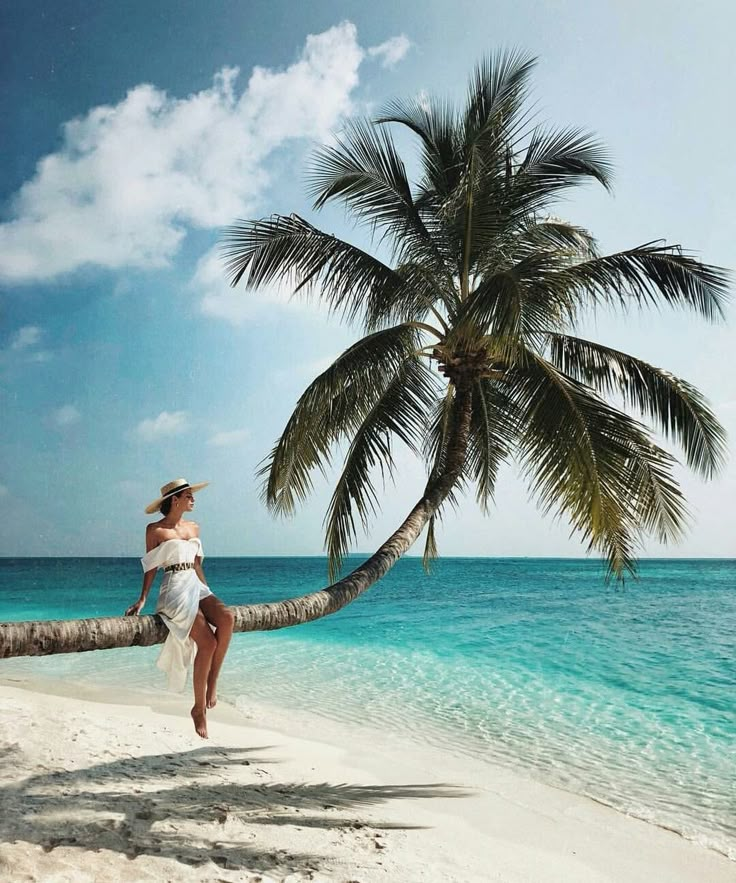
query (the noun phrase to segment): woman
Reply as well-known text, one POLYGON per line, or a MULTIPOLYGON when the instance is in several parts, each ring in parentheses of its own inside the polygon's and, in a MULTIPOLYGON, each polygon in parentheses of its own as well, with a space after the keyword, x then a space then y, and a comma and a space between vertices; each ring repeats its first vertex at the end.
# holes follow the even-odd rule
POLYGON ((209 590, 202 567, 203 553, 198 524, 184 519, 184 515, 194 509, 194 493, 206 486, 208 482, 191 485, 184 479, 177 479, 163 486, 159 497, 146 507, 147 515, 159 510, 164 517, 146 527, 146 555, 141 559, 144 572, 142 591, 139 600, 126 610, 126 615, 138 615, 144 606, 158 568, 165 570, 156 610, 168 627, 169 634, 156 664, 168 674, 169 686, 177 691, 184 688, 188 668, 194 658, 193 682, 194 704, 191 713, 196 731, 200 737, 207 738, 206 710, 215 706, 217 699, 217 679, 232 635, 234 619, 233 613, 209 590))

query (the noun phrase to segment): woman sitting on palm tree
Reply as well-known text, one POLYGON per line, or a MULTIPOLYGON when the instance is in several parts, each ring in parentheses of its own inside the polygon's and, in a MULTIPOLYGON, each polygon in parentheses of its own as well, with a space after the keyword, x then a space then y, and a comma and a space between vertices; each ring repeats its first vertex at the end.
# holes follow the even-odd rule
POLYGON ((196 732, 203 738, 207 738, 206 710, 215 706, 217 699, 217 679, 232 636, 234 620, 233 613, 209 590, 202 567, 204 555, 197 524, 184 519, 184 513, 194 510, 194 494, 208 483, 191 485, 184 479, 177 479, 161 487, 161 495, 145 508, 148 515, 159 510, 164 517, 146 527, 146 555, 141 559, 144 571, 143 585, 140 598, 126 610, 126 615, 138 615, 144 605, 158 569, 163 567, 165 574, 161 586, 156 611, 168 626, 169 634, 156 664, 167 673, 170 687, 176 690, 183 690, 189 665, 193 662, 194 705, 191 710, 196 732))

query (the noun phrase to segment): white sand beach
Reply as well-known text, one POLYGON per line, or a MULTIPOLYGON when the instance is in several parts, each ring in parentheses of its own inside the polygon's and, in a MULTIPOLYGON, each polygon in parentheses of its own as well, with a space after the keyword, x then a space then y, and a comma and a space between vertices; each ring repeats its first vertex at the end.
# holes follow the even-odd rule
POLYGON ((155 699, 122 691, 111 698, 75 688, 60 696, 58 683, 6 683, 0 687, 0 750, 2 785, 0 879, 7 881, 47 881, 76 883, 126 881, 407 881, 484 881, 564 883, 724 883, 736 879, 736 864, 669 831, 635 820, 590 800, 528 781, 517 773, 365 731, 344 729, 316 717, 254 707, 244 713, 223 704, 210 713, 210 741, 202 742, 192 731, 185 699, 155 699))

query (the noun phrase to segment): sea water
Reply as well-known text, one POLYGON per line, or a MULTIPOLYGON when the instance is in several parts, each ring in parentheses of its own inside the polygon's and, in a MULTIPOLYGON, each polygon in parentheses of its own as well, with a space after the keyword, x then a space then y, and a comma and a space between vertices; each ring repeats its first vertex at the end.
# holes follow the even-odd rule
MULTIPOLYGON (((441 559, 427 577, 418 559, 402 559, 384 580, 342 611, 323 620, 282 631, 235 635, 221 682, 221 696, 240 705, 263 702, 387 732, 519 769, 527 776, 596 799, 629 814, 669 828, 736 859, 736 560, 644 560, 638 578, 622 587, 605 582, 601 563, 585 559, 441 559)), ((139 596, 140 566, 136 559, 5 559, 0 559, 0 620, 72 618, 119 614, 139 596)), ((324 558, 208 558, 205 563, 209 585, 228 604, 243 604, 304 594, 326 584, 324 558)), ((159 648, 130 649, 0 662, 0 677, 31 675, 136 687, 163 684, 154 663, 159 648)))

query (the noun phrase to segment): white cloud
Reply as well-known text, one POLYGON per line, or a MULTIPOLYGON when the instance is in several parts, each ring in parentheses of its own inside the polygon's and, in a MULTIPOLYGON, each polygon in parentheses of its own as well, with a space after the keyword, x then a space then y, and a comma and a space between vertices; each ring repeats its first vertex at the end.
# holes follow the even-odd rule
POLYGON ((128 496, 139 498, 143 498, 146 490, 141 482, 135 480, 125 479, 118 482, 118 487, 122 493, 128 496))
POLYGON ((79 421, 81 415, 78 409, 72 405, 65 405, 52 412, 51 417, 53 424, 57 427, 62 428, 73 424, 79 421))
POLYGON ((37 363, 44 363, 49 361, 53 356, 52 352, 45 350, 39 350, 34 352, 29 356, 29 361, 37 363))
POLYGON ((181 434, 189 428, 189 414, 184 411, 178 411, 172 412, 162 411, 157 417, 145 419, 139 423, 135 430, 135 434, 144 441, 154 441, 166 437, 181 434))
POLYGON ((381 60, 381 66, 385 68, 391 68, 404 58, 412 44, 406 36, 402 34, 391 38, 381 44, 368 49, 368 55, 372 57, 379 57, 381 60))
MULTIPOLYGON (((255 67, 244 90, 237 91, 238 68, 225 67, 215 75, 212 87, 177 100, 151 84, 137 85, 118 104, 99 106, 62 126, 63 147, 39 161, 34 176, 15 194, 13 218, 0 225, 0 278, 8 282, 26 282, 53 278, 89 264, 109 268, 162 266, 172 260, 188 228, 214 228, 253 211, 268 179, 264 164, 272 151, 292 139, 324 139, 342 116, 352 111, 351 94, 358 82, 358 70, 365 53, 358 43, 355 25, 345 22, 318 35, 310 35, 297 61, 281 71, 255 67)), ((385 60, 394 57, 399 49, 375 47, 374 53, 385 60)))
POLYGON ((37 348, 45 332, 41 327, 34 325, 27 325, 19 328, 11 338, 6 348, 0 350, 0 361, 16 363, 43 363, 49 361, 53 356, 52 352, 37 348))
POLYGON ((235 430, 218 432, 209 439, 209 444, 216 447, 228 447, 237 445, 246 441, 250 436, 249 430, 245 429, 239 429, 235 430))
POLYGON ((40 341, 42 330, 39 326, 28 325, 20 328, 16 333, 10 345, 10 350, 20 350, 29 348, 34 346, 40 341))
POLYGON ((431 103, 429 94, 425 90, 421 90, 417 96, 417 100, 420 106, 425 112, 429 112, 431 109, 431 103))

